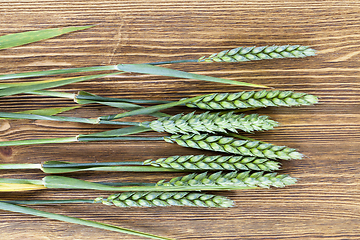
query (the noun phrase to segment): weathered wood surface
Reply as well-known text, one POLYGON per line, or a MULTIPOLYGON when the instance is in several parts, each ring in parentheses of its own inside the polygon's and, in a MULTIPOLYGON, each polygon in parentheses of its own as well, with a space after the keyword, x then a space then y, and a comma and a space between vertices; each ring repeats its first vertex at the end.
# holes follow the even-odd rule
MULTIPOLYGON (((275 130, 254 135, 257 139, 297 148, 308 157, 299 161, 285 162, 283 171, 299 179, 298 184, 282 189, 224 192, 220 193, 235 200, 237 207, 226 209, 178 208, 122 209, 99 205, 36 206, 37 209, 93 220, 178 239, 359 239, 360 212, 359 197, 360 95, 359 72, 360 3, 356 1, 182 1, 175 0, 160 1, 21 1, 3 1, 0 5, 0 35, 17 32, 63 26, 97 24, 94 28, 26 46, 0 51, 0 74, 50 69, 126 63, 138 63, 193 58, 239 46, 299 44, 308 45, 318 50, 318 56, 302 59, 288 59, 229 64, 188 64, 170 65, 176 69, 271 86, 276 89, 303 91, 321 96, 321 104, 309 107, 291 108, 268 108, 257 112, 269 115, 283 125, 275 130)), ((105 142, 12 147, 1 149, 0 163, 37 163, 47 160, 83 162, 131 160, 138 161, 177 154, 204 153, 161 142, 105 142)), ((175 100, 183 97, 215 92, 233 92, 251 89, 220 84, 136 74, 99 79, 58 88, 62 91, 74 92, 78 90, 85 90, 102 96, 175 100)), ((136 237, 13 213, 0 211, 0 235, 2 239, 143 239, 136 237)), ((0 139, 4 140, 72 136, 81 133, 90 133, 106 129, 83 124, 55 123, 46 121, 2 120, 0 124, 0 139)), ((72 106, 71 101, 52 98, 24 95, 0 98, 2 111, 17 111, 55 106, 72 106)), ((22 193, 0 193, 0 199, 49 199, 90 198, 109 195, 101 192, 72 190, 66 191, 48 190, 22 193)), ((180 174, 92 173, 78 173, 64 175, 89 180, 109 180, 154 181, 180 174)), ((91 105, 63 114, 69 116, 95 117, 118 111, 109 107, 91 105)), ((45 175, 37 171, 1 171, 1 177, 8 177, 40 179, 45 175)), ((174 108, 166 112, 172 113, 190 110, 183 108, 174 108)), ((142 117, 129 120, 146 120, 142 117)))

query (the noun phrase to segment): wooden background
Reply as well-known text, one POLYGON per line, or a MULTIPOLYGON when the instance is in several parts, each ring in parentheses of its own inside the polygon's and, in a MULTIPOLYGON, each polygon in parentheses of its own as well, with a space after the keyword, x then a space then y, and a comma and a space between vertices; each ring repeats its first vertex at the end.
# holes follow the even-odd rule
MULTIPOLYGON (((35 1, 19 0, 15 1, 0 1, 0 35, 55 27, 97 24, 94 28, 29 45, 0 51, 0 74, 40 70, 125 63, 137 63, 194 58, 240 46, 302 44, 318 49, 318 56, 302 59, 287 59, 228 64, 181 64, 168 66, 180 70, 266 85, 282 90, 297 90, 317 95, 322 99, 319 105, 295 108, 268 108, 257 112, 267 114, 282 124, 277 130, 254 134, 253 138, 300 149, 308 158, 297 161, 285 162, 283 172, 298 178, 298 184, 281 189, 223 192, 219 193, 235 200, 236 207, 228 209, 181 208, 177 207, 161 208, 123 209, 100 205, 75 205, 36 206, 37 209, 93 220, 178 239, 360 239, 360 196, 359 175, 360 111, 359 57, 360 35, 360 2, 335 0, 329 1, 262 1, 258 0, 242 1, 231 0, 217 1, 144 0, 132 1, 79 1, 35 1)), ((1 148, 0 163, 38 163, 48 160, 83 162, 132 160, 137 161, 179 154, 204 153, 161 142, 104 142, 95 143, 58 144, 1 148)), ((215 92, 234 92, 251 89, 220 84, 137 74, 129 74, 74 84, 57 89, 61 91, 73 92, 84 90, 104 96, 117 97, 177 100, 183 97, 215 92)), ((0 236, 4 239, 144 239, 138 237, 64 223, 31 216, 0 211, 0 236)), ((71 136, 81 133, 92 133, 111 128, 78 124, 23 120, 9 121, 1 120, 0 125, 0 140, 7 140, 71 136)), ((17 95, 0 99, 1 111, 17 111, 47 107, 74 106, 71 101, 39 96, 17 95)), ((45 190, 22 193, 0 193, 0 199, 48 199, 91 198, 107 196, 109 192, 45 190)), ((182 174, 90 173, 77 173, 64 176, 96 181, 154 181, 182 174)), ((65 116, 92 117, 114 113, 119 110, 97 105, 90 105, 64 114, 65 116)), ((45 175, 38 171, 1 171, 1 177, 41 179, 45 175)), ((189 109, 178 107, 165 112, 169 113, 188 112, 189 109)), ((145 121, 146 116, 128 120, 145 121)))

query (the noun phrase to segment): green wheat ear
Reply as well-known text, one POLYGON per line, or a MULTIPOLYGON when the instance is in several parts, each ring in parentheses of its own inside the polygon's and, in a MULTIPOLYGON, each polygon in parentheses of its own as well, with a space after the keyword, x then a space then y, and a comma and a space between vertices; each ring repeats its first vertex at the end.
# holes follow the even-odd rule
POLYGON ((184 156, 173 156, 165 158, 161 158, 156 160, 146 160, 143 165, 151 165, 156 167, 160 167, 173 169, 184 170, 232 170, 230 171, 238 170, 272 171, 280 170, 280 163, 266 158, 251 157, 243 156, 222 156, 218 155, 216 156, 194 155, 186 155, 184 156))
POLYGON ((203 173, 199 174, 193 173, 185 176, 172 178, 169 182, 161 181, 157 183, 157 186, 164 186, 173 187, 180 186, 184 187, 189 186, 227 186, 230 190, 233 186, 234 189, 242 187, 247 188, 258 188, 256 187, 265 188, 276 187, 281 188, 290 185, 295 184, 297 180, 293 178, 288 175, 273 173, 269 173, 257 172, 251 173, 250 171, 242 172, 238 172, 234 171, 228 173, 216 172, 212 174, 203 173))
POLYGON ((236 138, 212 135, 204 134, 191 134, 187 135, 176 135, 168 136, 164 137, 164 140, 171 143, 176 143, 181 146, 213 151, 222 152, 239 155, 246 156, 255 156, 260 158, 279 159, 285 160, 298 159, 302 159, 303 155, 292 148, 289 148, 285 146, 278 146, 271 144, 267 143, 263 143, 259 141, 243 140, 236 139, 236 138))
POLYGON ((179 206, 204 207, 211 207, 226 208, 231 207, 234 205, 233 201, 225 197, 215 195, 198 193, 190 192, 125 192, 123 193, 110 195, 108 198, 99 198, 95 199, 94 203, 102 203, 106 205, 114 205, 118 207, 156 207, 179 206))
POLYGON ((277 107, 284 106, 288 107, 306 105, 312 105, 318 103, 318 97, 316 96, 305 93, 289 91, 271 90, 264 90, 260 91, 246 91, 235 93, 217 93, 208 95, 204 95, 203 97, 185 104, 187 107, 204 109, 209 110, 223 110, 236 109, 253 108, 270 107, 272 106, 277 107))
POLYGON ((311 56, 315 56, 316 50, 312 49, 307 46, 295 45, 285 45, 283 46, 272 46, 250 47, 240 47, 228 50, 213 54, 207 57, 202 57, 197 61, 202 62, 242 62, 256 60, 274 59, 283 58, 301 58, 311 56))
POLYGON ((260 116, 257 114, 244 115, 244 114, 237 115, 231 112, 221 115, 219 113, 215 113, 205 112, 207 113, 198 114, 190 113, 185 115, 183 114, 178 114, 174 116, 160 118, 151 122, 142 123, 143 126, 149 127, 155 131, 160 132, 166 132, 174 134, 180 133, 182 134, 193 133, 198 134, 201 132, 209 132, 207 133, 221 132, 225 133, 230 131, 236 133, 238 128, 246 132, 260 131, 265 130, 270 130, 279 125, 276 121, 270 120, 268 116, 260 116))

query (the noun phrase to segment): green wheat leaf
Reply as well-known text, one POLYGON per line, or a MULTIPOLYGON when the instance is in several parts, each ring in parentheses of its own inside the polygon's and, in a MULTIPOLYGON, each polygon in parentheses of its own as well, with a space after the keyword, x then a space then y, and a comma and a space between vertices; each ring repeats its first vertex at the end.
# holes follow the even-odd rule
POLYGON ((20 206, 8 203, 2 202, 0 200, 0 209, 7 211, 21 213, 36 216, 52 219, 69 223, 79 224, 80 225, 98 228, 106 230, 134 235, 153 239, 164 240, 172 240, 169 238, 167 238, 150 234, 132 230, 111 225, 93 221, 72 217, 67 216, 33 209, 28 207, 20 206))
POLYGON ((120 73, 115 73, 103 74, 86 76, 76 77, 65 78, 53 80, 38 81, 32 82, 27 82, 23 84, 18 83, 17 85, 8 87, 6 88, 0 89, 0 97, 13 95, 21 93, 26 93, 32 91, 40 90, 50 88, 62 86, 72 83, 74 83, 103 77, 118 74, 120 73))
POLYGON ((180 105, 185 104, 191 101, 195 101, 198 99, 204 97, 202 96, 198 96, 192 98, 180 100, 181 101, 172 102, 164 104, 161 104, 149 107, 138 109, 131 111, 115 115, 103 116, 99 117, 100 120, 112 120, 121 118, 126 117, 138 115, 148 115, 165 109, 180 105))
POLYGON ((56 28, 34 31, 30 31, 0 36, 0 50, 23 45, 43 40, 51 38, 68 33, 81 30, 87 29, 92 27, 94 26, 79 26, 77 27, 72 27, 56 28))
POLYGON ((118 64, 117 67, 119 71, 131 72, 147 74, 158 75, 172 77, 191 79, 192 79, 215 82, 220 83, 237 85, 244 86, 264 88, 268 88, 267 86, 248 83, 235 81, 231 80, 218 78, 190 73, 172 69, 166 68, 161 67, 148 64, 118 64))
POLYGON ((105 137, 116 137, 128 135, 145 132, 150 131, 152 130, 150 129, 145 127, 139 126, 130 126, 132 127, 128 127, 117 129, 112 130, 96 133, 83 135, 81 134, 80 133, 79 138, 84 137, 92 137, 96 138, 96 137, 100 138, 105 137))
POLYGON ((19 112, 16 113, 27 114, 33 114, 40 115, 51 116, 68 111, 81 107, 82 106, 73 106, 71 107, 61 107, 49 108, 33 110, 30 110, 19 112))

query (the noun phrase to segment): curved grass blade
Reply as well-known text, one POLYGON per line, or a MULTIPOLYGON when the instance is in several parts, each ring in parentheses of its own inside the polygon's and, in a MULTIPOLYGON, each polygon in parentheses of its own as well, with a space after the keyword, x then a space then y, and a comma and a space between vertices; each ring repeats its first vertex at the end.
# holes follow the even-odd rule
POLYGON ((0 118, 20 119, 42 120, 58 121, 75 122, 93 124, 97 124, 100 122, 96 119, 81 118, 75 117, 64 117, 58 116, 44 115, 30 114, 18 113, 14 113, 0 112, 0 118))
MULTIPOLYGON (((159 104, 159 101, 145 100, 144 101, 138 100, 134 100, 132 101, 128 99, 109 98, 105 97, 101 97, 84 91, 80 91, 75 97, 75 101, 79 104, 83 104, 94 103, 105 105, 113 107, 132 111, 133 110, 141 109, 145 107, 143 107, 134 103, 138 102, 143 103, 154 103, 159 104)), ((149 115, 159 118, 159 117, 163 117, 168 116, 167 114, 159 112, 152 112, 154 113, 149 113, 149 115)))
POLYGON ((1 141, 0 143, 0 147, 5 146, 13 146, 28 145, 43 144, 62 143, 66 143, 77 142, 78 140, 78 136, 74 136, 76 137, 68 137, 58 138, 40 139, 21 140, 7 141, 1 141))
MULTIPOLYGON (((86 141, 103 141, 120 140, 124 140, 128 139, 125 137, 121 137, 121 136, 144 132, 149 131, 153 131, 149 128, 138 126, 133 126, 131 127, 127 127, 98 133, 82 135, 82 134, 76 136, 70 137, 56 138, 38 139, 20 140, 4 141, 0 141, 0 147, 7 146, 14 146, 29 145, 44 144, 65 143, 69 143, 81 141, 85 142, 86 141), (127 139, 122 139, 122 138, 126 138, 127 139)), ((157 138, 142 138, 137 137, 136 140, 163 140, 163 137, 157 138)), ((130 140, 135 140, 130 138, 129 136, 130 140)))
POLYGON ((84 135, 82 134, 79 135, 79 141, 83 137, 102 138, 112 137, 116 137, 134 134, 139 133, 147 132, 148 131, 152 131, 152 129, 146 127, 140 126, 131 126, 133 127, 128 127, 117 129, 101 132, 97 133, 89 134, 84 135))
MULTIPOLYGON (((89 104, 93 103, 100 104, 113 107, 131 111, 141 109, 142 109, 146 108, 136 104, 125 102, 107 102, 101 101, 83 100, 79 100, 81 101, 77 101, 77 103, 82 104, 89 104)), ((152 113, 148 113, 148 115, 159 118, 169 116, 169 115, 164 113, 158 112, 154 112, 152 113)))
POLYGON ((26 191, 37 190, 46 189, 46 187, 38 185, 31 184, 27 184, 9 183, 0 183, 0 192, 9 192, 22 191, 26 191))
POLYGON ((75 101, 76 95, 75 93, 57 92, 58 91, 48 90, 37 90, 35 91, 30 91, 26 92, 26 94, 30 94, 44 96, 54 97, 65 98, 71 99, 75 101))
POLYGON ((23 84, 19 83, 15 86, 7 87, 9 88, 0 89, 0 97, 13 95, 21 93, 26 93, 32 91, 45 89, 50 88, 57 87, 69 84, 98 78, 119 74, 119 71, 114 73, 102 74, 86 76, 76 77, 65 78, 53 80, 40 81, 32 82, 28 82, 23 84))
POLYGON ((99 102, 97 103, 104 102, 121 102, 119 103, 125 102, 137 104, 137 103, 146 104, 159 104, 170 103, 171 101, 158 100, 136 99, 117 98, 103 97, 87 92, 83 91, 79 91, 79 92, 75 97, 75 102, 89 100, 99 102))
POLYGON ((38 210, 33 209, 28 207, 20 206, 8 203, 2 202, 0 200, 0 209, 7 211, 20 213, 52 219, 69 223, 71 223, 107 230, 139 236, 153 239, 164 240, 174 240, 172 239, 150 234, 119 227, 112 225, 102 223, 68 216, 64 215, 56 214, 38 210))
POLYGON ((46 188, 41 180, 21 179, 12 179, 0 178, 0 192, 7 192, 22 191, 37 190, 46 189, 46 188))
MULTIPOLYGON (((0 75, 0 80, 15 79, 22 78, 37 77, 55 75, 63 74, 76 73, 84 72, 99 71, 113 70, 117 70, 116 65, 111 65, 109 66, 97 66, 93 67, 73 68, 66 69, 50 70, 43 71, 27 72, 22 73, 10 74, 0 75)), ((2 86, 1 84, 0 87, 2 86)))
POLYGON ((90 25, 92 26, 77 26, 71 27, 57 28, 47 29, 35 31, 30 31, 0 36, 0 50, 23 45, 43 40, 51 38, 72 32, 87 29, 92 27, 95 25, 90 25))
POLYGON ((99 117, 100 120, 112 120, 130 116, 141 115, 147 115, 151 113, 157 112, 161 110, 184 104, 191 101, 195 101, 200 98, 204 97, 204 95, 200 95, 202 96, 192 97, 194 98, 184 99, 179 101, 162 104, 144 108, 135 110, 129 112, 121 113, 121 114, 105 116, 99 117))
POLYGON ((30 110, 19 112, 16 113, 27 114, 33 114, 40 115, 51 116, 68 111, 81 107, 81 106, 76 105, 78 106, 66 107, 61 107, 49 108, 33 110, 30 110))
POLYGON ((202 75, 191 73, 181 71, 152 65, 148 64, 120 64, 116 66, 119 71, 120 71, 140 73, 146 74, 159 75, 164 76, 181 78, 192 79, 207 81, 220 83, 238 85, 243 86, 263 88, 268 88, 267 86, 248 83, 235 81, 231 80, 218 78, 202 75))
MULTIPOLYGON (((38 95, 55 97, 68 98, 73 100, 79 104, 91 104, 93 103, 105 105, 117 108, 128 110, 134 110, 139 109, 144 107, 134 103, 143 103, 147 104, 150 103, 157 104, 168 103, 172 101, 168 101, 146 100, 128 99, 112 98, 102 97, 89 93, 81 91, 77 94, 71 93, 60 92, 44 90, 39 90, 35 91, 25 92, 28 94, 33 94, 38 95)), ((158 112, 148 114, 157 118, 164 117, 168 117, 169 115, 164 113, 158 112)), ((38 115, 43 115, 42 113, 38 115)))
POLYGON ((15 114, 16 118, 6 117, 2 117, 0 111, 0 119, 18 119, 20 115, 21 114, 25 114, 25 116, 30 115, 37 115, 48 116, 52 116, 66 111, 73 110, 73 109, 81 107, 82 106, 77 105, 77 106, 68 107, 64 107, 48 108, 42 109, 30 110, 13 113, 5 113, 8 114, 15 114))

